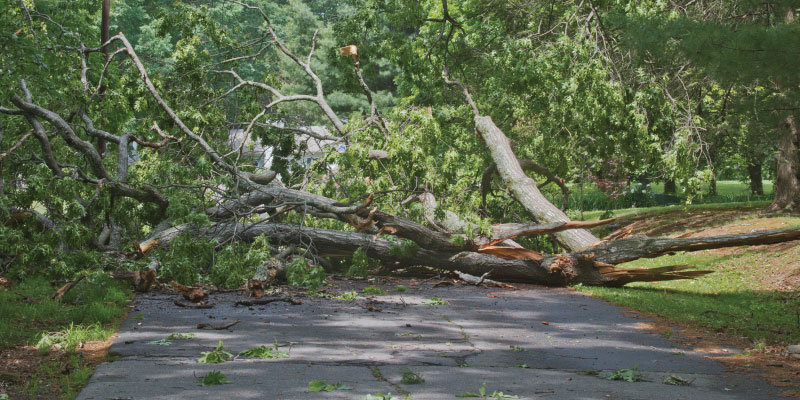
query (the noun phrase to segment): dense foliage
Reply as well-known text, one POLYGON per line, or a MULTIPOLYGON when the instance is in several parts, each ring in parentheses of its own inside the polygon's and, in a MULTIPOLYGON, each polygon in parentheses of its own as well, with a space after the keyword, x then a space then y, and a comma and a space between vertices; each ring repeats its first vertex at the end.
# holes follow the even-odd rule
MULTIPOLYGON (((469 223, 469 235, 497 222, 525 220, 525 212, 496 179, 483 206, 481 177, 492 161, 474 132, 472 113, 458 90, 443 83, 443 67, 469 88, 481 112, 491 117, 513 142, 517 157, 530 159, 567 181, 572 193, 566 205, 556 184, 543 187, 547 197, 576 217, 584 209, 698 201, 715 191, 717 178, 751 181, 753 193, 761 194, 761 179, 774 177, 778 122, 798 109, 798 53, 800 34, 793 2, 674 2, 652 1, 519 2, 471 0, 445 2, 438 0, 256 1, 287 48, 305 61, 321 80, 327 102, 344 124, 341 132, 313 101, 291 101, 264 109, 277 96, 252 86, 229 91, 239 83, 228 70, 244 79, 271 85, 285 95, 315 93, 315 82, 297 63, 277 50, 262 14, 237 2, 118 0, 112 2, 112 32, 123 32, 141 58, 155 88, 186 125, 223 154, 224 159, 243 171, 262 172, 264 166, 229 148, 232 129, 247 129, 272 155, 272 166, 283 184, 353 203, 375 191, 377 208, 423 223, 431 222, 421 203, 403 202, 412 194, 427 190, 437 197, 436 221, 453 212, 469 223), (309 163, 294 155, 309 145, 296 139, 297 129, 324 124, 333 136, 345 136, 346 149, 323 146, 323 154, 309 163), (359 66, 388 130, 370 122, 370 105, 354 72, 353 59, 339 54, 340 46, 357 45, 359 66), (667 197, 651 188, 659 181, 681 190, 667 197), (387 159, 370 158, 370 150, 386 150, 387 159)), ((49 164, 27 120, 21 116, 0 112, 0 273, 18 276, 41 273, 66 279, 85 269, 116 268, 116 258, 99 250, 129 250, 163 222, 209 224, 206 208, 239 193, 239 187, 197 144, 186 139, 150 93, 129 59, 119 55, 105 66, 102 53, 88 53, 87 88, 81 80, 81 48, 100 46, 100 10, 97 3, 83 0, 57 1, 1 0, 0 106, 13 110, 11 96, 25 97, 19 79, 24 79, 33 102, 66 118, 81 139, 96 143, 77 114, 85 114, 99 129, 156 143, 163 139, 155 124, 172 139, 162 147, 132 146, 126 150, 131 160, 124 182, 136 188, 152 187, 165 196, 166 202, 143 201, 109 191, 84 155, 68 145, 51 124, 44 125, 59 166, 49 164)), ((205 279, 224 286, 240 286, 273 251, 265 241, 251 244, 203 242, 186 236, 158 254, 165 276, 188 284, 205 279)), ((351 229, 343 223, 289 211, 281 219, 313 226, 351 229)), ((316 285, 320 271, 293 260, 292 279, 316 285)), ((101 163, 109 170, 117 168, 120 152, 110 143, 101 163)), ((363 275, 368 261, 359 255, 353 275, 363 275)), ((528 245, 549 249, 548 240, 530 239, 528 245)), ((409 244, 398 242, 398 255, 413 250, 409 244)), ((144 260, 124 266, 140 269, 144 260)), ((532 173, 541 184, 546 178, 532 173)))

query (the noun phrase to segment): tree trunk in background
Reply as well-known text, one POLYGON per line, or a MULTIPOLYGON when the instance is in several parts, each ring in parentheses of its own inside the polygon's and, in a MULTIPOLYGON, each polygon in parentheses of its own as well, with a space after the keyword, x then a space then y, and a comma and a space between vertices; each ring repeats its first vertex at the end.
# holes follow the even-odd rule
POLYGON ((748 163, 748 172, 750 184, 751 193, 755 195, 763 195, 762 171, 762 167, 761 163, 748 163))
POLYGON ((717 195, 717 178, 716 171, 712 170, 712 174, 710 183, 709 184, 709 190, 708 194, 709 196, 713 196, 717 195))
MULTIPOLYGON (((501 130, 495 125, 489 116, 476 116, 475 121, 477 131, 479 132, 490 152, 499 174, 514 196, 526 210, 539 223, 554 223, 571 221, 564 212, 547 200, 539 190, 534 180, 526 175, 523 171, 518 160, 510 146, 509 140, 501 130)), ((559 232, 555 234, 560 244, 569 251, 576 252, 597 243, 601 240, 583 228, 559 232)))
POLYGON ((676 192, 676 184, 674 179, 668 179, 664 181, 664 194, 675 194, 676 192))
POLYGON ((769 209, 773 211, 783 210, 792 211, 796 209, 800 203, 800 129, 798 129, 798 122, 793 113, 789 115, 781 120, 778 129, 778 142, 777 169, 775 185, 775 198, 769 209))

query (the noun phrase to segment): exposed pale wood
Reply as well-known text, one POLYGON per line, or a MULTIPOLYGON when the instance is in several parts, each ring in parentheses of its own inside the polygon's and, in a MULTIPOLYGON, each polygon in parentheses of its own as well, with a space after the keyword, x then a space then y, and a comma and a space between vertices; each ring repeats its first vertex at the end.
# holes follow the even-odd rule
POLYGON ((788 229, 787 230, 769 231, 741 234, 691 238, 655 238, 639 235, 634 235, 627 238, 606 242, 582 251, 581 254, 593 254, 597 261, 610 264, 617 264, 642 258, 649 258, 680 251, 696 251, 729 247, 758 245, 779 243, 789 241, 800 240, 800 229, 788 229))
POLYGON ((86 278, 86 275, 82 275, 74 280, 64 285, 57 290, 50 298, 60 301, 63 297, 65 295, 77 285, 81 281, 86 278))
POLYGON ((689 265, 677 265, 653 268, 640 268, 630 269, 614 267, 613 265, 599 263, 598 269, 601 275, 612 280, 605 286, 610 286, 619 287, 631 282, 644 281, 662 281, 682 279, 692 279, 714 272, 710 270, 688 270, 696 267, 689 265))
POLYGON ((368 155, 369 158, 372 159, 384 160, 389 158, 389 155, 387 151, 383 150, 369 150, 368 155))
POLYGON ((571 229, 581 229, 590 228, 607 224, 616 220, 616 218, 594 221, 568 221, 549 224, 521 223, 498 224, 491 227, 492 231, 492 240, 489 244, 495 244, 511 238, 515 238, 519 236, 528 236, 555 233, 571 229))
MULTIPOLYGON (((558 286, 580 283, 591 285, 615 286, 634 281, 649 281, 692 278, 708 272, 704 271, 688 271, 680 269, 627 270, 613 266, 619 263, 645 257, 653 257, 676 251, 690 251, 744 245, 775 243, 792 240, 800 240, 800 230, 790 230, 738 235, 729 235, 705 238, 664 239, 636 236, 611 242, 606 242, 580 252, 555 255, 542 255, 538 262, 533 256, 527 256, 522 259, 506 259, 474 251, 420 248, 416 253, 406 258, 398 259, 391 250, 394 244, 369 234, 312 228, 294 225, 270 223, 217 223, 207 227, 200 228, 187 225, 176 227, 177 231, 186 232, 199 236, 225 241, 234 237, 238 240, 249 241, 260 235, 266 235, 274 245, 300 245, 318 254, 348 255, 362 247, 369 257, 378 259, 394 268, 418 265, 425 265, 452 271, 456 270, 478 276, 490 271, 496 280, 511 282, 527 282, 558 286)), ((161 236, 161 246, 169 245, 171 236, 161 236)), ((526 249, 503 248, 503 251, 521 251, 526 249)))
POLYGON ((505 259, 521 259, 519 260, 529 259, 537 262, 542 260, 542 254, 533 250, 519 247, 510 247, 502 246, 484 245, 479 248, 478 251, 480 253, 493 255, 505 259))
POLYGON ((159 242, 158 238, 151 240, 144 242, 146 243, 140 244, 136 243, 137 258, 141 258, 149 252, 154 249, 158 246, 159 242))
MULTIPOLYGON (((531 216, 537 221, 544 223, 557 223, 570 221, 566 214, 547 200, 538 189, 534 180, 525 174, 511 148, 510 141, 506 136, 494 123, 490 117, 477 115, 475 119, 475 125, 491 154, 499 174, 514 196, 531 216)), ((559 243, 570 251, 579 251, 600 240, 585 229, 573 229, 555 233, 559 243)))
POLYGON ((186 286, 174 281, 169 283, 187 300, 197 303, 201 302, 207 298, 208 294, 203 288, 193 287, 186 286))

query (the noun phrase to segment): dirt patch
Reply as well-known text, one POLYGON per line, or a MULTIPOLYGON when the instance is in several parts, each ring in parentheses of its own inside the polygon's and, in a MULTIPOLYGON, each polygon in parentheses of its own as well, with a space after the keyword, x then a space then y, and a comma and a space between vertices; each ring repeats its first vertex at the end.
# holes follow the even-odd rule
MULTIPOLYGON (((0 350, 0 393, 8 394, 10 398, 61 399, 65 388, 61 387, 61 382, 57 379, 49 378, 43 373, 46 366, 51 365, 59 365, 59 373, 66 375, 70 373, 69 360, 70 356, 67 352, 53 348, 45 355, 34 346, 19 346, 0 350), (32 393, 25 390, 33 382, 38 389, 32 393)), ((96 367, 106 359, 109 347, 113 341, 113 337, 105 341, 89 342, 83 344, 76 352, 84 366, 96 367)))

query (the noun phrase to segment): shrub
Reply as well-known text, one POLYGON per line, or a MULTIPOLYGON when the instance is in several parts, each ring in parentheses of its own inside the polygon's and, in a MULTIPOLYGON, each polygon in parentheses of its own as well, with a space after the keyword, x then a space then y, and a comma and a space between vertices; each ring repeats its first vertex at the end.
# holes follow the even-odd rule
POLYGON ((352 254, 351 263, 346 273, 347 276, 352 277, 357 277, 362 278, 368 276, 368 270, 377 267, 378 264, 376 260, 369 258, 363 248, 359 248, 352 254))
POLYGON ((325 280, 326 276, 324 269, 319 266, 312 266, 307 264, 304 258, 300 257, 297 257, 292 260, 287 268, 286 275, 287 282, 291 285, 307 287, 311 289, 315 290, 322 286, 325 280))

